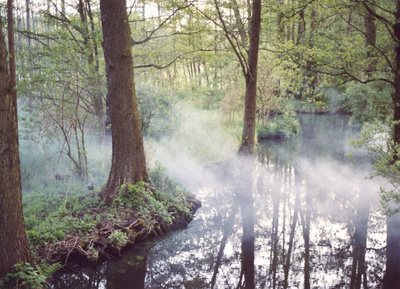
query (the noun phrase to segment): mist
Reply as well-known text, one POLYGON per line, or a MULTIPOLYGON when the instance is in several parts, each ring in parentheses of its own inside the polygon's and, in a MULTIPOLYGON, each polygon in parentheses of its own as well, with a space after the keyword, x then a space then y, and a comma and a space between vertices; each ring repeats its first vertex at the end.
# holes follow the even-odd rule
MULTIPOLYGON (((167 168, 168 174, 176 179, 192 192, 203 204, 188 228, 159 241, 147 253, 145 282, 147 287, 154 288, 160 283, 172 286, 178 280, 188 280, 179 284, 199 279, 203 280, 199 288, 204 288, 214 279, 215 288, 224 288, 226 282, 232 285, 240 279, 244 246, 243 240, 250 240, 251 248, 250 260, 255 267, 255 282, 257 288, 269 288, 287 281, 300 286, 304 285, 304 263, 306 259, 311 273, 307 278, 320 288, 324 286, 333 287, 346 282, 347 269, 351 264, 352 245, 356 231, 361 229, 360 216, 366 215, 368 226, 368 236, 366 242, 373 250, 367 252, 365 262, 369 264, 368 272, 376 271, 378 277, 370 278, 369 283, 373 286, 383 274, 385 258, 380 250, 386 246, 385 216, 379 203, 380 187, 385 186, 385 180, 377 177, 371 178, 372 159, 364 150, 350 146, 349 141, 357 136, 359 129, 342 116, 300 116, 301 129, 298 136, 284 141, 260 142, 253 157, 245 158, 237 156, 241 131, 225 124, 222 115, 217 111, 203 110, 182 102, 174 106, 175 124, 168 134, 158 138, 145 137, 146 158, 149 168, 159 165, 167 168), (165 272, 156 276, 153 270, 165 272), (214 271, 209 271, 210 264, 214 271)), ((84 181, 77 181, 72 184, 58 184, 54 179, 54 174, 74 175, 69 158, 57 152, 58 146, 21 140, 21 156, 25 195, 32 191, 52 187, 56 195, 64 196, 66 191, 80 195, 88 194, 87 185, 92 183, 96 191, 100 191, 107 180, 111 161, 111 140, 99 142, 98 135, 87 133, 88 178, 84 181), (45 158, 40 151, 45 147, 45 158)), ((118 275, 100 277, 115 282, 124 278, 118 275)), ((117 260, 105 266, 125 266, 117 260)), ((32 198, 25 196, 25 203, 32 198)))

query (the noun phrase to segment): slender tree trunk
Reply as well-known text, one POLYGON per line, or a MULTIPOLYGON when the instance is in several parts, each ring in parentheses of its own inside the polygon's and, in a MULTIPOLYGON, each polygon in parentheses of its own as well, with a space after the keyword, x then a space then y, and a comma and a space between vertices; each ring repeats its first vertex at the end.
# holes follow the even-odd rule
POLYGON ((376 25, 374 21, 375 17, 372 13, 368 12, 366 16, 364 17, 365 29, 365 42, 367 50, 367 57, 369 61, 369 63, 367 69, 367 74, 369 74, 375 71, 377 62, 374 58, 374 54, 373 51, 375 50, 376 40, 376 25))
MULTIPOLYGON (((26 28, 28 31, 28 33, 31 29, 30 11, 30 0, 26 0, 26 28)), ((27 40, 28 42, 28 48, 31 48, 31 37, 28 36, 27 40)))
POLYGON ((7 0, 7 13, 8 33, 8 37, 9 51, 8 49, 9 57, 9 63, 10 79, 10 83, 11 87, 15 87, 16 85, 16 73, 15 52, 15 46, 14 35, 13 4, 13 0, 7 0))
POLYGON ((240 36, 241 44, 242 48, 245 48, 246 46, 247 40, 247 36, 240 12, 238 5, 237 0, 232 0, 232 7, 234 11, 234 14, 237 28, 240 36))
POLYGON ((14 264, 24 262, 33 263, 25 230, 22 206, 22 191, 19 152, 18 129, 16 93, 11 85, 10 77, 8 71, 7 56, 1 22, 0 20, 0 257, 0 280, 11 269, 14 264))
MULTIPOLYGON (((393 135, 394 145, 400 145, 400 0, 396 0, 397 10, 396 16, 397 22, 393 27, 394 35, 396 39, 395 50, 394 76, 394 89, 392 95, 392 99, 394 112, 394 116, 393 121, 394 119, 393 135)), ((400 156, 395 157, 398 159, 400 156)))
POLYGON ((125 183, 134 183, 148 180, 145 157, 143 142, 135 90, 133 62, 130 37, 130 30, 125 0, 118 1, 108 0, 100 0, 101 16, 104 40, 104 51, 106 63, 108 92, 112 131, 112 165, 107 185, 102 192, 102 195, 108 202, 115 196, 120 186, 125 183))
POLYGON ((257 73, 258 57, 261 22, 261 0, 254 0, 253 2, 250 35, 250 44, 248 56, 248 69, 245 76, 246 82, 245 103, 245 107, 243 129, 241 145, 238 153, 245 154, 252 154, 254 150, 255 142, 256 107, 257 91, 257 73))

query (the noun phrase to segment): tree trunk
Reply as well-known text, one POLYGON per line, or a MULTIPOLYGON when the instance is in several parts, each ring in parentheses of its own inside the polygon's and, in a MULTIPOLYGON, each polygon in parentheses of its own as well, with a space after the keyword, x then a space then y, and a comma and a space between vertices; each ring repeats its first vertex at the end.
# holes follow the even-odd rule
POLYGON ((370 12, 369 11, 365 17, 364 16, 365 30, 365 36, 367 52, 367 58, 369 62, 367 69, 367 74, 369 74, 375 71, 377 62, 374 58, 374 55, 373 50, 375 49, 376 41, 376 25, 374 21, 375 20, 375 16, 370 12))
POLYGON ((27 262, 33 264, 28 242, 25 231, 23 214, 22 209, 22 191, 19 152, 17 110, 17 106, 16 95, 13 88, 10 83, 10 77, 8 73, 7 54, 0 20, 0 257, 0 280, 11 269, 14 264, 22 262, 27 262))
MULTIPOLYGON (((31 24, 30 17, 30 1, 28 0, 26 0, 26 29, 27 29, 29 33, 31 29, 31 27, 30 22, 31 24)), ((28 48, 31 48, 31 38, 29 35, 27 38, 28 44, 28 48)))
MULTIPOLYGON (((389 217, 387 217, 387 244, 386 255, 387 259, 386 266, 386 270, 383 282, 383 288, 386 289, 400 288, 400 215, 398 212, 397 214, 389 217)), ((396 146, 400 145, 400 0, 396 0, 396 11, 395 15, 396 19, 396 24, 393 25, 393 31, 396 42, 395 43, 395 59, 393 75, 394 73, 394 86, 392 94, 392 100, 394 112, 393 117, 394 124, 393 127, 392 136, 395 148, 395 152, 394 161, 399 158, 397 148, 396 146)))
MULTIPOLYGON (((387 217, 387 241, 386 258, 387 256, 386 270, 383 283, 383 288, 386 289, 400 288, 400 214, 398 213, 394 215, 387 217)), ((392 94, 392 102, 394 111, 393 120, 394 122, 392 136, 395 147, 395 152, 394 161, 399 159, 398 147, 400 144, 400 0, 396 0, 396 13, 394 13, 396 18, 396 24, 393 25, 393 32, 395 39, 395 49, 394 78, 394 88, 392 94)))
POLYGON ((253 3, 251 23, 250 34, 250 44, 248 56, 248 65, 247 72, 245 76, 246 80, 245 107, 243 129, 241 145, 239 151, 240 154, 252 154, 254 150, 255 140, 256 105, 257 93, 257 73, 258 57, 260 33, 261 21, 261 0, 254 0, 253 3))
POLYGON ((395 50, 394 76, 394 89, 392 94, 392 98, 394 113, 394 120, 393 135, 394 145, 400 145, 400 0, 397 0, 396 3, 397 4, 396 23, 393 27, 394 35, 396 39, 395 50))
POLYGON ((9 57, 10 84, 12 88, 16 86, 16 74, 15 53, 15 45, 14 38, 13 7, 13 0, 7 0, 7 13, 8 31, 9 57))
POLYGON ((135 90, 133 62, 131 49, 130 32, 128 17, 126 10, 126 1, 100 0, 101 16, 104 40, 104 51, 106 64, 109 104, 112 129, 112 165, 107 185, 102 192, 102 196, 109 202, 115 195, 120 186, 125 183, 134 183, 148 180, 145 157, 142 135, 135 90))

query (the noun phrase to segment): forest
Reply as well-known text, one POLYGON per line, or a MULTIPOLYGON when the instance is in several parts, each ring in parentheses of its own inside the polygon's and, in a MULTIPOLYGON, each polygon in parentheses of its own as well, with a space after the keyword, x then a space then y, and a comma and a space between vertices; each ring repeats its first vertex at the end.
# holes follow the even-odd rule
POLYGON ((89 288, 93 289, 142 288, 400 288, 400 0, 82 0, 2 0, 0 8, 0 288, 89 288))

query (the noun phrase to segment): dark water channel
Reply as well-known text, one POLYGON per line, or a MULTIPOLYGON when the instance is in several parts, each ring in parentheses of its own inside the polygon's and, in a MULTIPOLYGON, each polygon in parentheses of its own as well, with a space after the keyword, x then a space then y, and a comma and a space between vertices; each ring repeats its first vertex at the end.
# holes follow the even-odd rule
POLYGON ((125 252, 122 257, 93 268, 85 268, 75 272, 60 272, 54 278, 51 288, 102 288, 113 289, 136 288, 361 288, 378 288, 381 284, 385 269, 386 223, 379 206, 379 179, 367 179, 371 164, 368 156, 348 145, 348 140, 356 137, 358 129, 350 124, 346 117, 336 115, 307 115, 300 118, 302 127, 300 135, 294 140, 282 142, 267 142, 259 144, 255 160, 236 159, 207 169, 199 176, 203 183, 195 193, 202 202, 203 206, 187 229, 171 233, 164 237, 135 247, 125 252))

